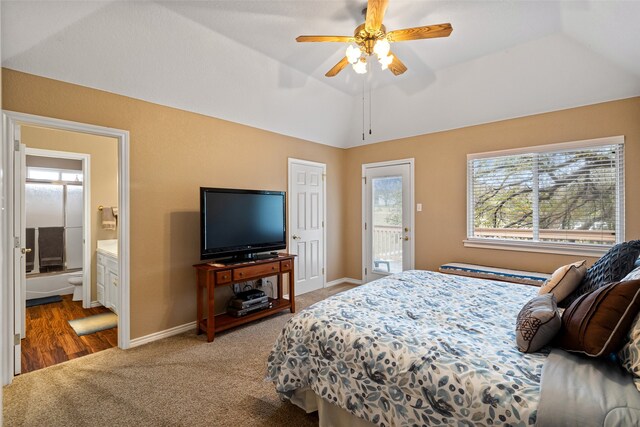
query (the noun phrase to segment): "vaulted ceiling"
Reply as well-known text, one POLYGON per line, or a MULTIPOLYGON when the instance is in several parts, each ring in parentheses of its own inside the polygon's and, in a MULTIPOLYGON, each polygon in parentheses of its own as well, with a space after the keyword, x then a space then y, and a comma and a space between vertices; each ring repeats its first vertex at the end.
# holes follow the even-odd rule
POLYGON ((9 68, 171 106, 333 146, 348 147, 640 95, 640 1, 390 1, 384 23, 388 30, 449 22, 455 30, 449 38, 402 42, 392 48, 410 69, 398 78, 373 66, 364 77, 347 68, 335 78, 324 78, 324 73, 343 57, 346 45, 333 43, 296 44, 295 37, 302 34, 352 35, 354 27, 361 23, 365 0, 300 0, 294 1, 234 0, 220 1, 122 2, 2 1, 2 65, 9 68), (363 142, 363 91, 366 135, 363 142), (370 110, 372 134, 368 135, 370 110))

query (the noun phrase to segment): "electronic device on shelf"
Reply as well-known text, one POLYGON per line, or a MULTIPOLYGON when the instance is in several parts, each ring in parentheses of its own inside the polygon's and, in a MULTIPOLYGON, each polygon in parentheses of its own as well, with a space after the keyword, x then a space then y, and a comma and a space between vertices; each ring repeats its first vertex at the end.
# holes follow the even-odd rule
POLYGON ((257 289, 250 289, 250 290, 239 292, 235 295, 236 299, 238 299, 244 301, 248 301, 261 298, 266 296, 265 292, 261 290, 257 289))
POLYGON ((228 305, 230 307, 241 309, 245 309, 253 306, 258 304, 262 304, 269 301, 269 299, 266 295, 259 298, 248 300, 244 300, 235 298, 230 301, 228 305))
POLYGON ((246 308, 242 308, 230 307, 227 310, 227 314, 228 314, 234 317, 240 317, 259 311, 270 308, 273 306, 272 302, 268 301, 259 304, 255 304, 251 306, 246 308))
POLYGON ((286 192, 279 191, 247 190, 200 187, 200 215, 201 219, 200 250, 201 260, 228 257, 232 258, 218 261, 222 264, 257 259, 265 259, 279 256, 273 253, 259 254, 261 252, 277 251, 286 248, 286 192))

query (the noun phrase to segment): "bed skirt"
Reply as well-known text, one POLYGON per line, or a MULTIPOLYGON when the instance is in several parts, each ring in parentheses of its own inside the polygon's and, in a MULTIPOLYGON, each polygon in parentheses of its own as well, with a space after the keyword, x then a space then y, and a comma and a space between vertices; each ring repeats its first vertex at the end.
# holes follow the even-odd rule
POLYGON ((295 390, 289 401, 302 409, 307 413, 318 412, 319 420, 319 427, 373 427, 375 425, 350 413, 346 410, 318 396, 309 388, 305 388, 295 390))

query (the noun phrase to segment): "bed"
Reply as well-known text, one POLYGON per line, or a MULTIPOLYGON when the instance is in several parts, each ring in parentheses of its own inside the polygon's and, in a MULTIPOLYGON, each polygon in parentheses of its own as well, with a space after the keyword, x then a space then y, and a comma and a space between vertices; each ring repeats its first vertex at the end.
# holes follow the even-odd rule
POLYGON ((267 378, 274 382, 277 392, 308 411, 325 408, 335 414, 337 409, 345 417, 342 422, 326 422, 327 417, 320 414, 320 425, 348 425, 363 421, 363 425, 393 426, 398 425, 536 425, 541 376, 548 350, 530 354, 519 353, 515 344, 515 320, 520 308, 538 292, 537 287, 422 271, 407 271, 343 292, 307 308, 287 322, 269 357, 267 378))
MULTIPOLYGON (((622 425, 640 425, 640 394, 631 374, 623 369, 619 361, 608 358, 585 357, 556 348, 545 347, 535 353, 521 353, 516 349, 515 320, 523 306, 537 294, 538 287, 423 271, 407 271, 341 293, 313 305, 292 318, 286 323, 268 359, 267 379, 273 382, 281 396, 309 412, 318 411, 320 427, 352 427, 426 425, 484 426, 489 425, 530 426, 583 426, 612 427, 622 425)), ((631 272, 628 280, 639 279, 631 272)))

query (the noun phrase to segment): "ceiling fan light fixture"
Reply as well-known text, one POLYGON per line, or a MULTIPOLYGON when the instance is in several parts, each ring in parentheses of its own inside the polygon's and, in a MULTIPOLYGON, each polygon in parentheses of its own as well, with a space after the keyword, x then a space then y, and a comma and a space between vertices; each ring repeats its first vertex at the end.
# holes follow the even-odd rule
POLYGON ((353 68, 356 73, 359 74, 363 74, 367 73, 367 67, 366 60, 365 62, 362 58, 361 60, 354 64, 353 63, 353 68))
POLYGON ((374 46, 373 51, 378 57, 380 60, 388 55, 390 50, 390 44, 386 37, 377 40, 374 46))
POLYGON ((379 61, 381 65, 382 69, 382 70, 386 70, 391 63, 392 63, 394 58, 393 55, 386 55, 388 56, 380 57, 379 56, 379 61))
POLYGON ((354 45, 349 45, 346 50, 346 56, 348 60, 351 64, 356 64, 359 60, 361 56, 361 50, 357 47, 352 46, 354 45))

